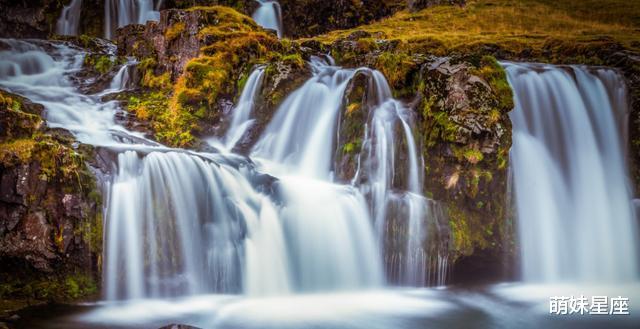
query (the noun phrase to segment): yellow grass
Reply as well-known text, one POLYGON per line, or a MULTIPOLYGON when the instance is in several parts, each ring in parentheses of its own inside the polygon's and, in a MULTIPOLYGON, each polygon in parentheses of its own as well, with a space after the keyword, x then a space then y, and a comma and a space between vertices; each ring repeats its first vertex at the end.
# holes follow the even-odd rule
MULTIPOLYGON (((357 28, 374 34, 375 38, 397 39, 411 43, 436 42, 444 51, 476 44, 496 43, 510 50, 519 51, 526 47, 540 47, 549 38, 569 41, 586 42, 602 40, 616 40, 631 50, 640 48, 640 31, 639 27, 640 1, 600 0, 470 0, 465 7, 451 6, 437 6, 414 13, 403 11, 389 18, 357 28)), ((327 43, 350 34, 353 30, 340 30, 317 37, 318 40, 327 43)))

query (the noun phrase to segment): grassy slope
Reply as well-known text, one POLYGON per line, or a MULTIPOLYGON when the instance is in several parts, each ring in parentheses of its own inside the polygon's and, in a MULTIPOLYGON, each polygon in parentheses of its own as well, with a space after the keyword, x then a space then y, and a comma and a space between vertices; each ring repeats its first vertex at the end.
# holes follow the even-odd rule
MULTIPOLYGON (((431 51, 436 54, 444 54, 450 50, 463 49, 479 44, 498 44, 504 49, 516 52, 529 48, 540 49, 548 39, 577 42, 579 43, 606 40, 617 41, 629 49, 640 50, 640 1, 609 0, 470 0, 465 7, 451 6, 438 6, 413 13, 402 11, 389 18, 356 29, 380 34, 380 38, 401 40, 409 44, 434 44, 439 45, 431 51)), ((351 34, 352 30, 342 30, 329 33, 315 38, 322 42, 328 43, 351 34)))

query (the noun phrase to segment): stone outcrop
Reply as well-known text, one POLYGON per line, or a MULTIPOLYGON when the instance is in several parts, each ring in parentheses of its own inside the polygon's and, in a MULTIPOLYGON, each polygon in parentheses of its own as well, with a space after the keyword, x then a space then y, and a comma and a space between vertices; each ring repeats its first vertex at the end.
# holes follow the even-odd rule
POLYGON ((40 116, 43 107, 17 96, 0 90, 0 261, 3 265, 0 271, 0 298, 27 298, 51 300, 66 300, 79 298, 96 293, 101 261, 102 237, 101 198, 93 175, 85 161, 91 150, 74 142, 72 137, 65 131, 46 129, 40 116))
MULTIPOLYGON (((509 112, 513 107, 511 90, 501 67, 492 56, 466 57, 439 57, 420 52, 410 53, 399 47, 398 41, 379 39, 378 35, 358 30, 328 46, 314 45, 322 51, 331 51, 339 64, 349 66, 366 66, 376 68, 384 74, 397 96, 413 109, 417 137, 425 162, 424 172, 425 178, 424 190, 429 198, 435 200, 434 209, 442 212, 443 216, 432 216, 433 223, 429 223, 429 246, 425 246, 430 253, 448 257, 455 273, 457 264, 473 264, 478 275, 486 274, 498 278, 508 275, 499 264, 510 262, 515 254, 512 223, 508 209, 507 181, 508 153, 511 143, 509 112), (473 259, 477 255, 482 255, 482 259, 473 259)), ((363 124, 370 116, 367 100, 367 77, 357 77, 348 92, 346 109, 341 125, 340 140, 337 149, 337 176, 344 179, 352 176, 357 164, 357 155, 364 131, 363 124)), ((396 181, 404 181, 403 173, 398 171, 396 181)), ((398 158, 407 157, 399 153, 398 158)))
POLYGON ((61 2, 54 0, 43 0, 31 1, 21 0, 17 1, 7 0, 0 0, 0 37, 35 38, 45 38, 49 35, 51 31, 54 31, 58 16, 62 8, 61 2))
MULTIPOLYGON (((131 95, 128 101, 128 110, 142 120, 153 122, 152 129, 156 138, 166 144, 184 147, 201 147, 198 137, 218 133, 226 129, 226 119, 248 76, 255 65, 267 65, 267 80, 275 79, 285 82, 276 84, 263 95, 269 106, 257 111, 259 117, 268 118, 264 113, 269 113, 277 106, 291 86, 291 81, 298 81, 297 77, 308 74, 308 69, 303 58, 308 55, 298 45, 287 40, 280 40, 272 33, 257 26, 252 19, 228 7, 214 6, 183 10, 175 9, 162 11, 160 22, 149 22, 146 26, 132 25, 118 30, 118 54, 137 57, 140 61, 138 68, 141 73, 140 92, 131 95)), ((261 124, 254 126, 253 134, 258 134, 261 124)), ((242 143, 246 147, 252 143, 247 140, 242 143)))

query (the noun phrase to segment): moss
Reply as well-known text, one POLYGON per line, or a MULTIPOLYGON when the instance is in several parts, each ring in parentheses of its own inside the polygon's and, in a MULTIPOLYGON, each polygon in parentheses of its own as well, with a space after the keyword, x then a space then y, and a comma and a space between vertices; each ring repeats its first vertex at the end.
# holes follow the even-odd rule
POLYGON ((52 275, 48 276, 33 274, 3 278, 0 288, 0 299, 15 299, 17 298, 24 299, 63 302, 71 302, 83 299, 96 297, 98 293, 98 285, 95 278, 88 274, 82 273, 72 273, 67 275, 52 275))
POLYGON ((32 152, 35 147, 36 143, 33 139, 29 138, 24 138, 2 143, 0 143, 0 163, 6 165, 10 165, 28 161, 31 158, 32 152))
POLYGON ((283 56, 281 60, 286 64, 292 65, 293 67, 298 68, 302 68, 305 66, 305 62, 302 57, 299 53, 295 53, 283 56))
MULTIPOLYGON (((192 147, 198 143, 196 136, 200 134, 200 126, 213 124, 220 119, 220 99, 233 100, 244 85, 249 70, 256 65, 278 60, 296 67, 304 67, 304 61, 290 41, 280 42, 275 36, 260 29, 252 19, 230 8, 218 6, 210 7, 191 7, 187 11, 200 11, 200 26, 196 36, 201 40, 202 47, 198 56, 189 60, 180 76, 172 77, 160 67, 154 58, 145 58, 140 61, 139 68, 142 73, 142 86, 148 90, 129 100, 129 108, 139 119, 151 121, 153 129, 158 140, 171 146, 192 147)), ((176 23, 163 32, 168 39, 176 38, 185 33, 185 24, 176 23)))
POLYGON ((112 70, 116 64, 116 59, 108 55, 87 55, 84 60, 84 66, 92 69, 101 74, 104 74, 112 70))
MULTIPOLYGON (((509 111, 514 107, 513 98, 513 93, 507 79, 507 75, 502 66, 498 62, 494 56, 484 55, 480 61, 480 67, 476 69, 470 70, 472 74, 482 77, 486 81, 487 81, 496 97, 497 101, 497 106, 499 109, 509 111)), ((500 116, 500 110, 495 110, 491 114, 494 119, 500 116)))
POLYGON ((376 68, 384 74, 390 85, 397 88, 407 84, 405 80, 409 71, 413 70, 416 66, 409 55, 403 52, 399 52, 385 51, 377 59, 376 68))
POLYGON ((185 27, 186 27, 184 22, 178 22, 168 27, 164 34, 165 38, 169 41, 171 41, 175 39, 181 34, 185 31, 185 27))
POLYGON ((474 165, 483 160, 483 155, 479 150, 475 149, 468 149, 464 151, 463 155, 466 160, 467 161, 471 164, 475 164, 474 165))

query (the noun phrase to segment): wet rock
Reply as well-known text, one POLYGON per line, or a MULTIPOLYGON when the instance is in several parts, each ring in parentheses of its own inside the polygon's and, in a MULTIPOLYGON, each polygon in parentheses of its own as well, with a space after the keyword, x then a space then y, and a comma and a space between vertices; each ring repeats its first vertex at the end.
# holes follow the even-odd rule
POLYGON ((164 326, 158 329, 200 329, 200 328, 182 324, 169 324, 171 325, 164 326))
MULTIPOLYGON (((0 130, 0 262, 4 265, 0 269, 0 279, 12 293, 2 298, 30 298, 37 293, 53 300, 77 295, 77 289, 67 296, 66 289, 75 289, 73 285, 59 285, 58 280, 67 281, 66 276, 72 273, 83 273, 89 276, 98 273, 98 260, 101 256, 101 233, 100 196, 93 175, 78 152, 91 152, 82 145, 71 146, 75 141, 68 132, 57 129, 50 130, 40 124, 34 125, 32 121, 14 121, 12 130, 0 130), (36 277, 39 282, 51 282, 50 286, 54 291, 35 291, 30 287, 36 277)), ((1 90, 0 118, 12 115, 40 117, 29 112, 38 112, 42 108, 1 90)))

